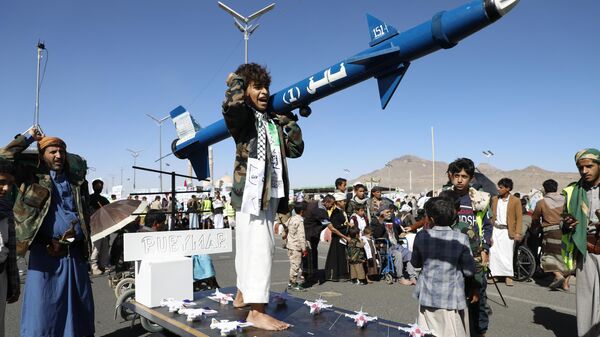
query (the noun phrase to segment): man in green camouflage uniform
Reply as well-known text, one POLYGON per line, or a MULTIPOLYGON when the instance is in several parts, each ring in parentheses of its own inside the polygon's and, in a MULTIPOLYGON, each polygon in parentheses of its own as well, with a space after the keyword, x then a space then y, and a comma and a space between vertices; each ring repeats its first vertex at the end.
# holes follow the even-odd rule
POLYGON ((234 167, 234 178, 231 196, 231 204, 236 210, 236 268, 238 293, 233 305, 238 307, 250 304, 251 308, 247 320, 260 329, 273 330, 282 330, 288 328, 288 324, 265 314, 265 307, 269 299, 270 278, 274 246, 274 237, 273 228, 275 213, 288 213, 289 180, 288 179, 286 157, 293 158, 300 157, 304 148, 301 130, 296 123, 297 117, 291 114, 282 115, 267 111, 269 96, 270 77, 266 69, 255 63, 241 65, 234 73, 230 74, 226 82, 228 87, 222 107, 224 119, 236 146, 236 157, 234 167))
POLYGON ((94 306, 90 280, 88 258, 91 250, 90 231, 89 227, 88 184, 85 178, 87 167, 85 160, 74 154, 67 154, 65 142, 57 137, 42 137, 36 128, 31 128, 28 132, 15 138, 7 147, 0 149, 0 156, 14 161, 17 166, 16 182, 18 190, 13 210, 16 229, 17 250, 22 256, 29 250, 29 269, 25 286, 22 310, 20 336, 27 337, 52 336, 77 337, 90 336, 94 335, 94 306), (38 153, 28 153, 23 151, 34 141, 38 141, 38 153))

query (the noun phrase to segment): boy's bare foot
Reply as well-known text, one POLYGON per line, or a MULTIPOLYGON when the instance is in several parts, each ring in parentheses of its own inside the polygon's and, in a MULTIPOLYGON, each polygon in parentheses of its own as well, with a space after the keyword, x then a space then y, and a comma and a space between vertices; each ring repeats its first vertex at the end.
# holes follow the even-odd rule
POLYGON ((232 303, 235 308, 240 308, 248 306, 248 304, 244 303, 243 295, 241 291, 238 289, 234 300, 232 303))
POLYGON ((255 328, 266 330, 275 331, 279 331, 287 329, 290 325, 282 321, 276 319, 270 316, 265 313, 260 312, 256 310, 250 310, 246 321, 252 323, 255 328))

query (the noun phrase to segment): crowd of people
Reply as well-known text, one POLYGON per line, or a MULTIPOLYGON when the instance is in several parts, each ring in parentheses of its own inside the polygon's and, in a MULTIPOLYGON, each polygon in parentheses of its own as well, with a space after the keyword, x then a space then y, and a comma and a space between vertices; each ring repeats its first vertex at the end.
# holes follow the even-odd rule
POLYGON ((513 287, 516 261, 514 254, 519 246, 524 245, 533 253, 537 263, 536 278, 553 278, 547 285, 552 290, 569 291, 571 277, 585 278, 583 288, 578 281, 577 300, 578 332, 580 336, 598 336, 600 317, 596 308, 599 302, 593 292, 598 290, 600 276, 595 258, 600 251, 598 236, 600 209, 598 190, 600 182, 599 153, 594 148, 578 152, 575 162, 582 179, 565 187, 560 194, 556 180, 550 179, 543 182, 543 198, 513 192, 514 184, 510 178, 499 179, 496 190, 487 192, 475 180, 475 165, 469 158, 459 158, 448 166, 448 183, 439 190, 417 196, 407 195, 394 201, 382 195, 380 187, 374 186, 367 197, 365 185, 357 181, 348 194, 345 179, 337 178, 335 192, 322 196, 301 196, 294 205, 293 217, 284 224, 290 265, 289 289, 302 292, 307 287, 325 281, 348 281, 358 284, 367 284, 380 279, 384 274, 385 264, 393 264, 395 275, 401 285, 416 285, 414 295, 419 302, 418 323, 445 336, 485 336, 489 326, 491 309, 487 303, 487 285, 496 281, 513 287), (323 273, 318 267, 319 232, 321 241, 330 241, 323 273), (298 230, 300 220, 304 223, 304 230, 298 230))
MULTIPOLYGON (((358 182, 348 191, 346 179, 336 179, 336 191, 328 195, 297 198, 289 205, 289 182, 286 159, 300 157, 305 149, 301 131, 293 114, 277 115, 267 111, 270 77, 265 68, 252 63, 243 65, 227 77, 223 116, 236 145, 234 181, 229 200, 216 191, 212 196, 193 197, 183 206, 172 196, 157 196, 151 203, 144 219, 138 219, 133 230, 167 230, 235 227, 237 292, 233 305, 237 307, 250 306, 247 320, 259 329, 284 330, 291 326, 267 314, 275 238, 276 219, 285 228, 283 234, 290 261, 289 288, 296 292, 325 281, 351 281, 362 286, 377 281, 385 274, 406 286, 414 286, 414 297, 419 303, 418 324, 443 336, 485 336, 490 324, 486 290, 488 282, 501 282, 513 287, 515 246, 526 244, 535 252, 541 251, 540 270, 553 276, 549 288, 569 290, 569 278, 577 277, 577 335, 582 336, 600 336, 600 244, 599 238, 600 194, 600 150, 587 148, 575 154, 575 164, 582 179, 559 190, 556 181, 549 179, 543 183, 544 198, 533 204, 513 193, 513 181, 506 177, 497 182, 497 195, 474 183, 475 167, 472 160, 460 157, 447 167, 448 183, 435 192, 393 200, 385 197, 377 185, 367 192, 366 186, 358 182), (319 269, 318 250, 322 241, 329 241, 324 269, 319 269)), ((22 337, 61 336, 85 337, 94 335, 94 304, 90 275, 103 273, 110 264, 103 261, 108 243, 102 239, 91 243, 90 214, 112 202, 101 195, 103 181, 94 180, 90 195, 86 178, 87 166, 80 156, 67 152, 67 145, 61 138, 45 136, 37 127, 33 127, 0 150, 0 337, 4 335, 4 314, 6 303, 16 303, 21 293, 16 257, 29 252, 28 271, 23 293, 20 333, 22 337), (23 152, 35 141, 38 154, 23 152)))

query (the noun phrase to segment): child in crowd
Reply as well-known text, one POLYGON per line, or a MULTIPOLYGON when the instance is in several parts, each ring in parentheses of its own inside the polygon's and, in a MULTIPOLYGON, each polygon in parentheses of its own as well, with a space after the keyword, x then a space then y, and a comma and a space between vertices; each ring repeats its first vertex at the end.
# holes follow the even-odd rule
POLYGON ((307 203, 303 201, 301 202, 297 202, 294 207, 295 214, 286 222, 286 227, 283 238, 286 242, 286 247, 288 251, 288 255, 290 262, 290 272, 288 288, 297 291, 305 291, 305 290, 299 281, 299 275, 301 275, 300 268, 302 257, 307 251, 306 241, 304 227, 304 213, 307 207, 307 203))
POLYGON ((364 244, 359 238, 359 229, 353 226, 349 228, 348 233, 350 240, 347 247, 348 253, 348 261, 350 268, 350 277, 352 282, 358 284, 365 284, 367 283, 365 274, 363 264, 366 260, 365 257, 364 244))
MULTIPOLYGON (((479 302, 481 289, 485 278, 485 269, 482 263, 481 254, 482 249, 479 236, 475 232, 477 228, 461 220, 458 216, 450 227, 454 230, 465 234, 469 239, 470 247, 475 263, 475 272, 473 277, 469 277, 465 279, 465 294, 467 294, 470 331, 472 336, 478 336, 478 329, 477 325, 478 321, 479 302)), ((456 212, 459 212, 461 207, 460 198, 456 192, 452 190, 444 190, 439 195, 439 197, 450 201, 454 206, 456 212)))
POLYGON ((379 273, 379 256, 372 237, 372 231, 370 227, 366 227, 362 233, 361 239, 364 245, 365 255, 365 261, 364 265, 366 272, 366 279, 368 283, 373 283, 372 279, 378 277, 379 273))
POLYGON ((452 203, 447 200, 435 196, 425 203, 425 213, 432 228, 419 232, 415 239, 411 261, 413 266, 422 269, 414 294, 420 303, 417 324, 439 336, 450 336, 463 337, 468 336, 468 317, 465 313, 466 305, 464 285, 464 277, 470 277, 474 275, 475 267, 467 236, 457 231, 452 230, 450 226, 454 224, 456 217, 456 212, 452 203))
POLYGON ((361 237, 363 235, 363 231, 367 226, 368 221, 366 215, 366 209, 364 205, 358 205, 354 210, 350 218, 352 224, 359 229, 361 237))

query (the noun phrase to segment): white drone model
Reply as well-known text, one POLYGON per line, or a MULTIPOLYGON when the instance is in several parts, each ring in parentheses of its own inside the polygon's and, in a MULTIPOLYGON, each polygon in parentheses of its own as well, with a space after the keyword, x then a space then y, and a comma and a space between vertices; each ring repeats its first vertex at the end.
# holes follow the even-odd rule
POLYGON ((204 316, 216 314, 219 313, 215 310, 214 310, 207 308, 184 308, 186 307, 179 309, 178 313, 183 315, 187 315, 187 321, 191 322, 192 321, 197 320, 198 318, 202 319, 204 316))
POLYGON ((228 304, 229 302, 234 300, 233 298, 233 294, 230 294, 222 293, 218 290, 220 289, 216 289, 215 293, 214 293, 210 296, 207 297, 212 300, 213 300, 222 304, 228 304))
POLYGON ((161 300, 160 305, 162 307, 168 307, 170 313, 171 312, 176 312, 183 308, 188 308, 192 306, 196 305, 196 303, 189 300, 176 300, 173 298, 168 298, 161 300))
POLYGON ((368 324, 366 323, 377 320, 377 317, 368 316, 368 312, 363 312, 361 307, 360 311, 355 311, 355 314, 345 314, 345 317, 349 317, 349 318, 353 319, 357 326, 357 327, 362 328, 368 324))
POLYGON ((253 325, 252 323, 246 322, 237 321, 221 320, 220 321, 214 318, 213 318, 210 325, 210 329, 219 329, 221 336, 228 336, 235 335, 239 331, 241 331, 244 327, 248 327, 253 325))
POLYGON ((334 305, 325 304, 327 301, 320 298, 318 299, 317 299, 313 302, 309 301, 305 301, 304 304, 308 306, 309 306, 311 315, 317 315, 322 311, 320 310, 330 308, 334 305))
POLYGON ((409 328, 402 327, 398 327, 399 330, 406 332, 412 337, 424 337, 428 335, 433 335, 434 337, 434 333, 432 331, 426 330, 422 328, 416 324, 409 324, 409 328))

